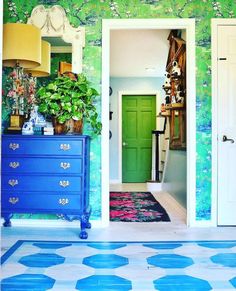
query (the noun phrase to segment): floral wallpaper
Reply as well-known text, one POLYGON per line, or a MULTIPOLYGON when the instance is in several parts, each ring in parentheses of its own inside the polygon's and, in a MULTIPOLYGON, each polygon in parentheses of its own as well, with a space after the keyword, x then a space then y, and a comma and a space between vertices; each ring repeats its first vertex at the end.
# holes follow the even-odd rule
MULTIPOLYGON (((41 4, 48 5, 53 5, 58 4, 65 8, 68 17, 72 25, 77 26, 84 26, 86 29, 86 45, 84 51, 83 69, 98 91, 101 91, 101 55, 102 51, 101 44, 102 19, 141 18, 195 18, 196 22, 196 44, 197 100, 197 115, 196 119, 197 129, 197 150, 196 154, 197 158, 196 172, 197 176, 196 209, 196 220, 209 220, 211 217, 211 45, 210 24, 211 18, 232 18, 236 16, 236 0, 155 0, 118 0, 114 1, 110 0, 45 0, 46 1, 34 0, 29 1, 25 0, 4 0, 4 23, 9 22, 21 22, 25 23, 31 12, 34 6, 41 4)), ((99 179, 101 166, 100 155, 100 137, 92 140, 91 155, 91 202, 93 209, 93 218, 99 218, 101 214, 101 184, 99 179)), ((97 100, 98 107, 100 106, 100 96, 97 100)), ((6 119, 7 115, 3 113, 3 118, 6 119)))

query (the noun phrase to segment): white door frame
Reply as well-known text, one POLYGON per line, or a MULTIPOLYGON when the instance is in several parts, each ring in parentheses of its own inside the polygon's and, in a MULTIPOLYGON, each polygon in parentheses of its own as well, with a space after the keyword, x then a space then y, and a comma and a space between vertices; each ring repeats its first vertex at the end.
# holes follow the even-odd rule
POLYGON ((218 188, 218 145, 217 141, 218 137, 218 118, 217 114, 218 108, 218 103, 217 80, 217 50, 218 36, 217 32, 218 30, 218 26, 223 25, 236 25, 236 19, 223 19, 211 19, 211 33, 212 39, 211 37, 212 50, 211 48, 212 54, 212 225, 217 226, 218 213, 217 210, 218 188))
MULTIPOLYGON (((125 95, 155 95, 156 97, 156 114, 160 108, 161 103, 160 100, 160 92, 147 90, 142 91, 142 90, 133 91, 129 90, 131 91, 126 90, 128 91, 119 91, 118 94, 118 146, 118 181, 116 182, 121 183, 122 183, 122 96, 125 95)), ((150 171, 151 173, 151 168, 150 171)))
POLYGON ((195 69, 195 19, 112 19, 114 20, 104 19, 102 22, 102 87, 101 116, 103 126, 101 140, 101 184, 102 222, 101 220, 102 226, 107 226, 109 223, 109 103, 110 55, 110 31, 117 29, 186 29, 186 45, 187 49, 186 60, 187 90, 187 173, 187 225, 192 226, 197 225, 196 216, 196 92, 195 69))

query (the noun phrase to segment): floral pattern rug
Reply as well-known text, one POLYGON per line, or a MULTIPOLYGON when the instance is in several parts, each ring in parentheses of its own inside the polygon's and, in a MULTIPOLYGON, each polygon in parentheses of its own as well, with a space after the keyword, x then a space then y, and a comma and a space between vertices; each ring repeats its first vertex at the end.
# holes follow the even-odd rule
POLYGON ((148 222, 167 221, 171 221, 166 211, 154 197, 150 192, 110 192, 110 221, 135 222, 148 222))

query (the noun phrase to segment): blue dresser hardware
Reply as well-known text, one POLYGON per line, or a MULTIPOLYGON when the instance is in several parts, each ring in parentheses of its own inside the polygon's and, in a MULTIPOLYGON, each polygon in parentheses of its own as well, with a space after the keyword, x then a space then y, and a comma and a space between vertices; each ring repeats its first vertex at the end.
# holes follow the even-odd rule
POLYGON ((3 226, 11 226, 11 219, 14 213, 50 213, 59 214, 69 221, 76 219, 80 219, 80 238, 85 239, 88 237, 86 229, 91 227, 89 220, 91 209, 89 203, 89 181, 90 139, 88 136, 78 135, 43 136, 35 135, 2 135, 2 181, 1 185, 2 189, 2 215, 5 221, 3 226))

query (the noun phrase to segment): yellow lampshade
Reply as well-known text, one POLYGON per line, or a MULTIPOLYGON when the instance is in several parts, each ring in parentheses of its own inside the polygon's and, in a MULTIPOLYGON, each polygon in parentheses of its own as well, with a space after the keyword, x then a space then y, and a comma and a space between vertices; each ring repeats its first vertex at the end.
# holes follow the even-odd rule
POLYGON ((17 63, 20 67, 27 68, 33 68, 39 66, 41 63, 41 33, 40 29, 32 25, 27 24, 13 23, 3 24, 3 66, 10 67, 14 67, 17 63))
POLYGON ((50 75, 51 61, 51 44, 45 41, 42 41, 41 46, 41 65, 35 68, 29 69, 25 69, 24 71, 29 74, 30 74, 34 77, 46 77, 50 75))

